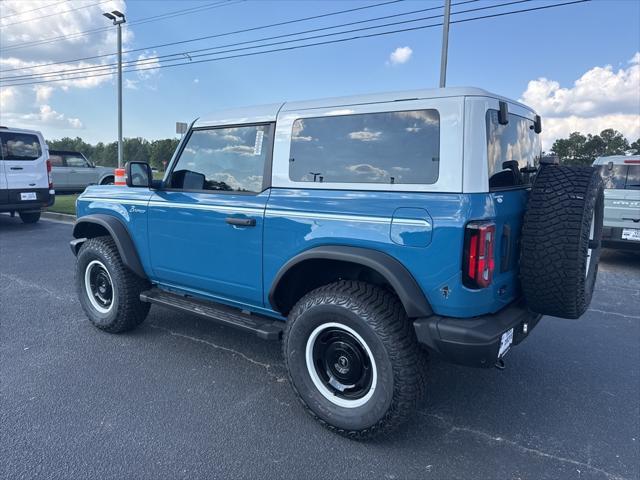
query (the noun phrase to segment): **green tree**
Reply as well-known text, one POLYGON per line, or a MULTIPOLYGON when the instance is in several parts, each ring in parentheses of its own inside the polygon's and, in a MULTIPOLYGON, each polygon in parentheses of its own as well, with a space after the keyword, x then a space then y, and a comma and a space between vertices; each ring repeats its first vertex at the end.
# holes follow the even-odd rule
POLYGON ((582 165, 586 164, 584 156, 585 145, 587 142, 587 137, 578 132, 572 132, 567 139, 557 139, 552 146, 552 150, 559 158, 561 163, 567 165, 582 165))
POLYGON ((179 140, 175 139, 164 139, 162 140, 156 140, 151 142, 150 151, 150 165, 163 171, 176 150, 179 140))
POLYGON ((599 136, 603 141, 605 145, 604 156, 614 155, 618 155, 625 154, 623 153, 630 148, 629 143, 623 135, 619 132, 613 129, 606 129, 601 132, 599 136))
POLYGON ((635 142, 631 143, 630 148, 636 150, 636 154, 640 154, 640 138, 638 138, 635 142))
POLYGON ((578 132, 571 133, 567 139, 557 139, 552 146, 552 151, 559 156, 561 163, 567 165, 591 165, 597 157, 604 156, 624 154, 625 150, 629 150, 629 143, 621 133, 613 129, 605 129, 598 135, 593 135, 589 134, 586 136, 578 132))

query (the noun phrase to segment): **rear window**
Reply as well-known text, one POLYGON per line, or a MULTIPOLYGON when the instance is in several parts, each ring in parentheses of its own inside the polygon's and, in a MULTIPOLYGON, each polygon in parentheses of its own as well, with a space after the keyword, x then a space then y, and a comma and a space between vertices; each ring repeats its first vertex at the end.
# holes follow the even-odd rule
POLYGON ((38 138, 36 135, 13 132, 2 132, 0 135, 0 143, 3 160, 24 160, 26 161, 38 159, 42 154, 41 146, 38 138))
POLYGON ((604 183, 605 189, 640 189, 640 165, 613 165, 611 169, 607 165, 603 165, 600 170, 604 183))
POLYGON ((509 121, 507 125, 500 125, 498 121, 498 110, 488 110, 486 116, 486 125, 488 152, 488 161, 489 183, 490 189, 510 188, 529 185, 533 178, 533 174, 526 171, 528 167, 533 167, 538 165, 542 151, 540 137, 534 130, 534 121, 514 114, 508 114, 509 121))
POLYGON ((291 143, 289 176, 291 180, 301 182, 407 184, 432 184, 437 181, 439 172, 440 126, 439 114, 435 109, 349 115, 299 119, 294 122, 291 143))

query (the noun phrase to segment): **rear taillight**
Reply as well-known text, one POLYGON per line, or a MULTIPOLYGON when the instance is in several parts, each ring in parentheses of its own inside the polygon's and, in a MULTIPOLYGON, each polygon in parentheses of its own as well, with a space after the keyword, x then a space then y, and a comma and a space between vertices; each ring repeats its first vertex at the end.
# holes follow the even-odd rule
POLYGON ((486 288, 491 284, 494 268, 495 223, 491 222, 470 222, 465 229, 465 240, 463 260, 463 281, 464 285, 470 288, 486 288))
POLYGON ((50 190, 53 189, 52 176, 51 177, 52 166, 50 160, 47 160, 46 163, 48 179, 48 187, 50 190))
POLYGON ((624 160, 624 163, 627 164, 640 164, 640 160, 624 160))

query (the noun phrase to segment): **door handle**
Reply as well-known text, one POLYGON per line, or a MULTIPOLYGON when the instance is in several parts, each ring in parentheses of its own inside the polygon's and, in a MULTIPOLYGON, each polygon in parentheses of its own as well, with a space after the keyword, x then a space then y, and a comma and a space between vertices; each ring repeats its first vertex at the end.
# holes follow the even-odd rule
POLYGON ((625 221, 631 221, 635 223, 640 223, 640 218, 629 218, 623 217, 622 220, 625 221))
POLYGON ((11 170, 23 170, 23 167, 10 167, 11 170))
POLYGON ((252 227, 256 226, 256 219, 254 218, 231 217, 230 217, 227 217, 225 220, 228 224, 236 226, 252 227))

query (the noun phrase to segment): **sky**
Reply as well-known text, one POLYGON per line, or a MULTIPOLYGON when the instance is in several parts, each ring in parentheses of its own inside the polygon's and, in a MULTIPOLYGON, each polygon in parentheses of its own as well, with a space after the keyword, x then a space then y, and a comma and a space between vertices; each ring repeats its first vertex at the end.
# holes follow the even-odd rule
MULTIPOLYGON (((441 26, 326 45, 208 62, 194 63, 217 56, 197 57, 197 50, 426 9, 434 10, 305 34, 311 36, 442 14, 442 0, 401 0, 381 5, 385 0, 358 1, 266 0, 66 0, 0 0, 0 125, 39 129, 47 139, 79 136, 92 143, 117 140, 116 78, 110 65, 115 62, 116 28, 100 13, 116 9, 126 14, 127 22, 123 30, 124 60, 143 70, 124 74, 123 109, 123 136, 153 139, 175 137, 175 121, 187 122, 218 109, 333 96, 438 87, 442 33, 441 26), (368 8, 332 16, 170 46, 159 45, 361 7, 368 8), (63 81, 24 85, 14 84, 59 79, 61 70, 86 68, 63 81), (102 76, 91 77, 89 68, 102 66, 102 76), (162 69, 177 62, 187 64, 162 69), (92 35, 77 35, 92 29, 92 35)), ((534 108, 543 118, 543 148, 549 149, 554 140, 575 131, 595 134, 608 127, 618 129, 633 142, 640 134, 640 0, 594 0, 566 6, 451 24, 446 86, 476 86, 518 100, 534 108)), ((563 3, 570 0, 533 0, 495 7, 514 0, 481 0, 455 5, 466 0, 453 0, 452 12, 494 6, 481 11, 452 14, 452 20, 563 3)), ((442 18, 431 19, 294 43, 289 46, 438 23, 442 18)), ((278 46, 227 53, 223 56, 282 47, 278 46)))

